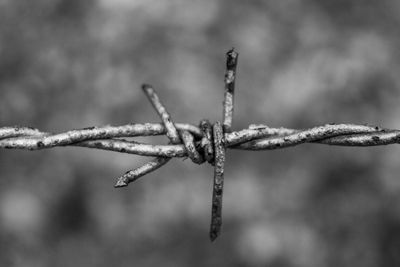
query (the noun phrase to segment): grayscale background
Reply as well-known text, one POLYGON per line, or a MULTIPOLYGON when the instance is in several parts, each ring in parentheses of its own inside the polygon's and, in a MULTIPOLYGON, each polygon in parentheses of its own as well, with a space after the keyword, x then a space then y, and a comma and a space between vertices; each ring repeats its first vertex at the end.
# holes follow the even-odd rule
MULTIPOLYGON (((196 124, 204 117, 214 121, 222 119, 223 82, 226 51, 234 46, 240 54, 239 58, 233 128, 239 130, 253 123, 262 123, 275 127, 306 128, 329 123, 364 123, 400 129, 400 0, 326 0, 226 1, 66 0, 0 0, 0 126, 30 126, 53 132, 98 125, 155 122, 161 121, 139 88, 145 82, 153 84, 175 121, 196 124)), ((145 157, 79 148, 58 148, 40 151, 0 150, 0 266, 238 266, 301 267, 334 266, 400 266, 400 147, 350 148, 307 144, 292 148, 264 152, 227 151, 222 235, 212 244, 208 237, 210 216, 213 168, 208 165, 197 166, 188 160, 175 159, 161 169, 122 189, 113 189, 114 180, 126 171, 147 162, 145 157)), ((159 144, 168 142, 167 137, 142 139, 159 144)))

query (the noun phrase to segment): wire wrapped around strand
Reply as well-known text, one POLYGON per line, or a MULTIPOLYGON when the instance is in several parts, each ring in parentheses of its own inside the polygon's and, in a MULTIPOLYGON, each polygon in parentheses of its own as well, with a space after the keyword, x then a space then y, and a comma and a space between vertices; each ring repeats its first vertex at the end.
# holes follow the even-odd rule
POLYGON ((181 123, 174 123, 152 86, 146 84, 141 87, 161 119, 161 123, 130 124, 119 126, 111 126, 91 127, 55 134, 28 127, 0 127, 0 148, 36 150, 67 146, 74 146, 147 156, 155 157, 144 165, 127 172, 118 178, 115 187, 123 187, 166 164, 173 157, 187 157, 197 164, 201 164, 207 162, 215 167, 213 184, 212 215, 210 229, 210 240, 215 240, 221 232, 222 218, 222 200, 224 176, 225 149, 240 149, 249 151, 280 149, 295 146, 306 143, 314 143, 341 146, 376 146, 400 143, 400 131, 365 125, 347 124, 329 124, 301 130, 285 128, 274 128, 263 125, 251 125, 246 129, 232 132, 233 104, 238 54, 233 49, 227 52, 227 58, 225 78, 225 96, 223 110, 223 122, 212 124, 207 120, 201 120, 198 126, 181 123), (166 135, 171 143, 167 144, 157 145, 137 142, 126 138, 142 136, 155 136, 158 135, 166 135))
MULTIPOLYGON (((180 144, 154 145, 121 139, 130 137, 162 135, 166 133, 165 127, 158 123, 147 123, 145 124, 131 124, 120 126, 111 126, 93 127, 56 134, 42 132, 37 129, 17 126, 0 128, 0 148, 11 149, 37 150, 68 146, 77 146, 145 156, 178 157, 189 157, 184 145, 180 144)), ((280 149, 307 143, 314 143, 341 146, 354 146, 358 147, 396 144, 400 142, 400 130, 385 129, 373 126, 349 124, 329 124, 303 130, 283 128, 271 128, 267 126, 250 127, 243 130, 224 134, 227 149, 260 150, 280 149)), ((192 134, 196 146, 204 146, 204 140, 211 140, 203 137, 202 132, 197 126, 188 124, 176 123, 177 131, 185 130, 192 134)), ((213 149, 203 156, 209 160, 213 149)))

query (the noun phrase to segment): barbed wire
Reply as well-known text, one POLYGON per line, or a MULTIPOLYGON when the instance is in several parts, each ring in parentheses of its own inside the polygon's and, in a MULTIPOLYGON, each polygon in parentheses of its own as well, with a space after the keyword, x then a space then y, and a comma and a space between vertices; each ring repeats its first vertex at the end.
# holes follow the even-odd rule
POLYGON ((222 222, 222 197, 223 193, 225 149, 260 150, 280 149, 307 143, 314 143, 341 146, 376 146, 400 143, 400 130, 385 129, 376 126, 349 124, 328 124, 307 129, 272 128, 262 124, 251 124, 248 128, 237 131, 232 131, 234 94, 238 53, 231 49, 227 54, 227 58, 225 78, 225 94, 223 108, 223 121, 212 124, 207 120, 201 120, 198 126, 184 123, 174 123, 152 86, 145 84, 141 87, 163 122, 161 123, 130 124, 119 126, 107 126, 83 128, 55 134, 28 127, 0 127, 0 148, 36 150, 67 146, 75 146, 106 150, 124 153, 156 157, 143 165, 127 172, 118 178, 115 187, 123 187, 166 164, 172 157, 187 157, 197 164, 201 164, 207 162, 215 166, 212 203, 212 214, 210 230, 210 237, 213 242, 220 234, 222 222), (139 142, 123 138, 130 138, 142 136, 155 136, 157 135, 165 135, 171 140, 169 144, 156 145, 139 142))

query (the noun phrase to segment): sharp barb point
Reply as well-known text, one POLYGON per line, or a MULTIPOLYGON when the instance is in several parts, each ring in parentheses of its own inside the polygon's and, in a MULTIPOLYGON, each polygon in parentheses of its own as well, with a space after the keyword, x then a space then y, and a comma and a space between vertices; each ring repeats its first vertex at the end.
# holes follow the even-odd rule
POLYGON ((128 185, 128 183, 127 183, 121 179, 119 180, 118 180, 114 186, 116 188, 127 187, 128 185))
POLYGON ((216 240, 219 235, 217 233, 211 232, 210 233, 209 237, 212 243, 213 242, 216 240))
POLYGON ((144 90, 148 88, 152 88, 153 87, 149 84, 145 83, 143 84, 142 85, 142 89, 144 89, 144 90))

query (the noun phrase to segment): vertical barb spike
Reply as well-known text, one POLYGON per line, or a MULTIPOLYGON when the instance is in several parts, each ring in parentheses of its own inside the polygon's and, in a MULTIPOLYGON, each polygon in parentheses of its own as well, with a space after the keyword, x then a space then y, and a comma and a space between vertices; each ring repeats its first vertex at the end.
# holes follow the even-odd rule
POLYGON ((224 138, 223 129, 220 122, 216 122, 213 126, 214 140, 215 157, 214 178, 213 184, 212 207, 211 222, 210 226, 210 230, 209 235, 212 242, 219 236, 221 232, 222 222, 222 201, 223 195, 224 173, 225 151, 225 143, 224 138))
POLYGON ((223 107, 224 110, 223 115, 223 128, 225 133, 228 133, 232 131, 232 125, 234 105, 234 95, 236 75, 236 70, 238 59, 238 53, 234 51, 234 48, 233 48, 227 52, 226 56, 227 56, 226 66, 225 81, 224 79, 225 85, 225 93, 223 107))

